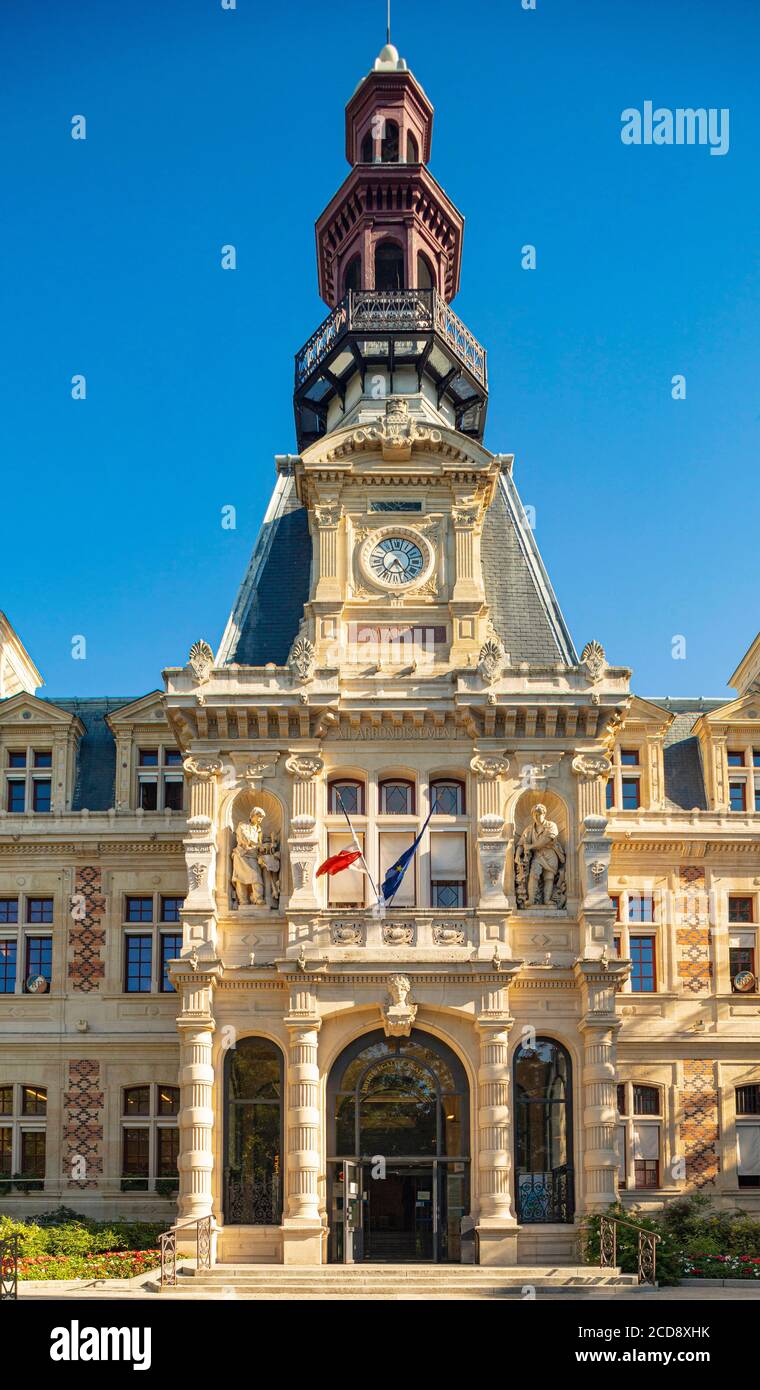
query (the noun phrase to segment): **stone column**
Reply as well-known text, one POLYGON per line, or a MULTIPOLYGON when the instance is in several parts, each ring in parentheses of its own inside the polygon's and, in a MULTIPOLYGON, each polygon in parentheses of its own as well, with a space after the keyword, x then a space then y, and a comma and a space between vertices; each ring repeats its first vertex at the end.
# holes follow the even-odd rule
MULTIPOLYGON (((476 1026, 480 1035, 480 1062, 478 1074, 478 1179, 479 1195, 477 1227, 481 1265, 505 1266, 517 1263, 517 1224, 511 1201, 511 1150, 513 1129, 510 1102, 509 1032, 514 1022, 509 1012, 507 987, 494 985, 484 989, 476 1026)), ((510 977, 518 971, 519 964, 507 969, 510 977)))
POLYGON ((214 1115, 213 1104, 214 1073, 212 1061, 212 1046, 215 1023, 212 1012, 214 989, 220 977, 219 969, 185 973, 187 967, 175 967, 174 982, 182 1001, 182 1009, 177 1020, 180 1039, 180 1146, 178 1166, 180 1176, 179 1219, 186 1220, 213 1215, 213 1173, 214 1165, 213 1142, 214 1115))
POLYGON ((579 960, 574 966, 576 979, 581 992, 583 1014, 579 1026, 585 1047, 582 1073, 583 1167, 585 1178, 585 1212, 602 1212, 616 1200, 618 1158, 615 1145, 617 1072, 616 1067, 616 1040, 622 1021, 615 1008, 616 991, 628 973, 629 961, 615 961, 604 967, 597 961, 579 960))
POLYGON ((290 1035, 287 1075, 287 1211, 283 1223, 283 1263, 288 1264, 320 1264, 322 1260, 322 1224, 319 1201, 320 1147, 320 1096, 318 1054, 318 1035, 321 1024, 315 992, 305 984, 296 986, 291 990, 289 1014, 284 1019, 290 1035))

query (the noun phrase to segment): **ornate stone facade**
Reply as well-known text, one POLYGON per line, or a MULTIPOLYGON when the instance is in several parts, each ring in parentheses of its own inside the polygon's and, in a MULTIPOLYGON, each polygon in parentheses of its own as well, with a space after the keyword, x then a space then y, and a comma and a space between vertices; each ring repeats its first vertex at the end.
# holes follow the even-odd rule
POLYGON ((38 750, 51 770, 53 815, 0 814, 0 933, 11 986, 0 998, 2 1072, 17 1090, 33 1084, 47 1098, 44 1190, 10 1194, 12 1210, 42 1211, 71 1198, 92 1215, 171 1220, 212 1216, 220 1258, 300 1263, 362 1258, 367 1208, 381 1190, 387 1229, 417 1212, 402 1258, 575 1263, 578 1223, 616 1200, 644 1212, 706 1185, 722 1207, 760 1208, 741 1135, 760 1076, 760 1013, 755 935, 760 925, 760 858, 754 770, 760 757, 760 638, 737 667, 734 700, 651 701, 631 692, 631 670, 611 662, 596 639, 577 654, 515 488, 512 456, 485 449, 486 352, 449 306, 460 268, 461 219, 426 167, 432 112, 415 79, 386 51, 347 109, 354 185, 374 189, 389 167, 360 157, 380 112, 424 156, 394 169, 404 187, 423 188, 449 229, 414 205, 382 210, 393 249, 380 252, 375 225, 320 225, 320 277, 332 312, 296 357, 296 452, 277 456, 273 499, 218 650, 196 641, 184 665, 164 671, 164 689, 131 701, 44 701, 37 696, 38 674, 17 637, 0 621, 0 776, 38 750), (527 1109, 534 1101, 552 1110, 553 1154, 533 1142, 527 1109), (417 845, 394 894, 380 888, 417 845), (335 875, 320 868, 347 852, 352 862, 335 875), (390 257, 403 288, 383 283, 390 257))

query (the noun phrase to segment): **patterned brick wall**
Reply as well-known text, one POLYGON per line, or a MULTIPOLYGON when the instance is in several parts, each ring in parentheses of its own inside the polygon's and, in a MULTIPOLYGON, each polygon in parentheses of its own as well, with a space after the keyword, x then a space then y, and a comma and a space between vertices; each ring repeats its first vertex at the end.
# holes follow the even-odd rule
POLYGON ((64 1095, 63 1164, 69 1187, 82 1189, 96 1187, 103 1172, 103 1125, 102 1120, 104 1097, 100 1084, 100 1062, 91 1060, 69 1061, 69 1088, 64 1095), (75 1160, 84 1160, 84 1175, 79 1178, 71 1176, 80 1170, 75 1160))
POLYGON ((692 866, 681 867, 679 874, 680 890, 677 907, 679 923, 676 928, 677 970, 684 988, 695 994, 709 991, 712 972, 710 957, 709 918, 707 898, 705 891, 705 869, 692 866))
POLYGON ((701 1187, 714 1181, 719 1171, 718 1143, 719 1133, 717 1094, 714 1082, 714 1064, 709 1060, 686 1059, 684 1063, 684 1086, 682 1098, 681 1135, 686 1164, 686 1181, 689 1186, 701 1187))
POLYGON ((104 951, 105 943, 105 929, 103 925, 105 910, 105 900, 101 893, 101 870, 93 866, 80 866, 75 871, 74 900, 72 904, 72 916, 68 941, 69 952, 68 967, 68 977, 73 991, 89 993, 98 990, 105 971, 104 951))

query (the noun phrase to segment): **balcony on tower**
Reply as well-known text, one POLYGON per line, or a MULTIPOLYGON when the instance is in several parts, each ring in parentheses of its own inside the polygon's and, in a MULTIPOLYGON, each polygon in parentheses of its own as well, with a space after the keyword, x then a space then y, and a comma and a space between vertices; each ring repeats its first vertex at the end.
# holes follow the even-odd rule
POLYGON ((386 395, 418 395, 421 412, 481 441, 483 436, 488 395, 486 351, 434 287, 423 289, 350 290, 296 355, 294 402, 299 451, 332 430, 354 420, 360 424, 366 413, 376 415, 386 395))

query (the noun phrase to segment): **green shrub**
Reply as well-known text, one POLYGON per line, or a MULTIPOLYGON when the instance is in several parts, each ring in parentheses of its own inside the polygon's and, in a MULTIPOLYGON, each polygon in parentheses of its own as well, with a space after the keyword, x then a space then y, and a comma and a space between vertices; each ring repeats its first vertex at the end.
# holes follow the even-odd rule
MULTIPOLYGON (((740 1277, 754 1277, 753 1273, 745 1273, 744 1265, 753 1268, 751 1261, 760 1257, 760 1222, 739 1209, 725 1211, 713 1209, 710 1197, 702 1193, 696 1193, 668 1204, 656 1218, 646 1217, 619 1204, 610 1208, 607 1214, 660 1234, 656 1259, 657 1279, 660 1284, 677 1283, 687 1269, 697 1268, 707 1277, 720 1277, 717 1266, 727 1258, 733 1262, 730 1277, 734 1277, 733 1264, 738 1265, 740 1277)), ((638 1232, 619 1224, 617 1231, 617 1262, 624 1273, 636 1273, 638 1268, 638 1232)), ((599 1260, 599 1217, 595 1216, 587 1223, 584 1235, 585 1259, 596 1265, 599 1260)))
POLYGON ((43 1256, 81 1258, 106 1252, 137 1252, 156 1248, 159 1235, 164 1228, 163 1224, 129 1221, 96 1221, 79 1215, 67 1208, 59 1208, 56 1212, 45 1213, 28 1221, 17 1220, 8 1216, 0 1216, 0 1237, 6 1237, 15 1233, 19 1234, 19 1256, 24 1259, 37 1258, 43 1256))

